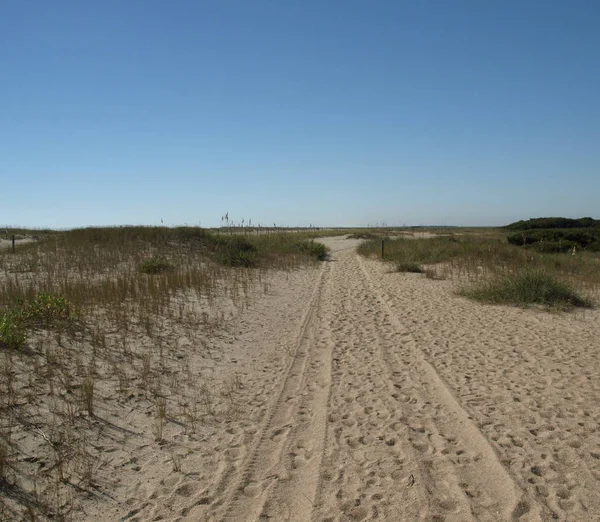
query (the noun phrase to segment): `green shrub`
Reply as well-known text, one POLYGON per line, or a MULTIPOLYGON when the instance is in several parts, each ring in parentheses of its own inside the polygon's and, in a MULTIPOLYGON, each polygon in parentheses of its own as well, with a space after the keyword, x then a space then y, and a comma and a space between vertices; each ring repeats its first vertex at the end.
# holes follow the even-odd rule
POLYGON ((573 307, 591 307, 591 303, 582 297, 573 289, 558 280, 552 275, 544 271, 531 269, 500 277, 492 281, 477 285, 474 287, 461 290, 461 294, 480 301, 501 304, 513 304, 523 306, 538 304, 550 307, 566 308, 573 307))
POLYGON ((73 322, 77 316, 70 302, 61 296, 56 296, 45 293, 39 293, 33 301, 23 310, 22 315, 24 322, 31 326, 51 326, 57 323, 62 323, 73 322))
POLYGON ((600 241, 600 228, 572 228, 560 229, 557 228, 553 229, 535 229, 527 230, 509 235, 507 239, 509 243, 520 246, 534 244, 542 241, 546 243, 554 243, 558 244, 558 251, 566 251, 576 246, 580 248, 584 248, 588 245, 600 241), (570 246, 561 245, 566 242, 570 242, 570 246))
POLYGON ((574 219, 559 217, 549 217, 547 218, 537 218, 515 222, 503 227, 508 230, 519 231, 526 231, 536 229, 557 229, 580 228, 587 228, 600 227, 600 220, 595 220, 589 217, 574 219))
POLYGON ((77 320, 77 314, 71 303, 63 297, 39 292, 32 301, 26 304, 19 300, 19 304, 13 309, 6 312, 0 316, 0 346, 11 348, 21 348, 25 341, 27 329, 39 327, 46 328, 60 328, 71 325, 77 320))
POLYGON ((18 349, 22 347, 25 341, 26 335, 20 319, 17 313, 12 312, 8 312, 0 316, 0 347, 3 347, 13 349, 18 349))
POLYGON ((151 258, 146 260, 139 264, 139 271, 146 274, 155 274, 164 272, 172 268, 172 266, 165 258, 158 256, 154 256, 151 258))

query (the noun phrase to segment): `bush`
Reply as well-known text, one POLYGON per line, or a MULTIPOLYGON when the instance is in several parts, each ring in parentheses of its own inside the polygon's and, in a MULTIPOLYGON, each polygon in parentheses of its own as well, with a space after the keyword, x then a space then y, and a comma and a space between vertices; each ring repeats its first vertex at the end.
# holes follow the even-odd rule
POLYGON ((139 266, 139 271, 146 274, 155 274, 164 272, 172 268, 172 266, 165 258, 157 256, 153 256, 153 257, 142 262, 139 266))
POLYGON ((3 347, 13 349, 18 349, 22 347, 25 341, 25 331, 22 325, 22 322, 16 312, 9 312, 0 316, 0 347, 3 347))
POLYGON ((591 307, 591 303, 582 297, 573 289, 557 280, 554 276, 541 270, 524 270, 517 273, 503 276, 493 281, 482 284, 469 289, 463 289, 460 293, 468 297, 481 301, 500 304, 514 304, 524 306, 532 304, 538 304, 550 307, 566 308, 573 307, 591 307))
POLYGON ((63 297, 40 292, 29 304, 24 304, 20 300, 19 307, 9 311, 0 316, 0 346, 11 348, 21 348, 25 341, 27 329, 39 327, 46 328, 61 328, 73 324, 77 319, 77 314, 72 304, 63 297))
POLYGON ((24 320, 31 325, 42 325, 47 326, 57 322, 73 322, 76 318, 76 314, 71 304, 63 296, 55 296, 40 292, 24 311, 23 316, 24 320))
POLYGON ((593 243, 600 242, 600 228, 573 228, 569 229, 531 229, 509 235, 507 239, 509 243, 520 246, 534 244, 543 241, 546 243, 555 243, 559 244, 558 251, 565 251, 576 246, 580 248, 584 248, 588 245, 593 243), (566 242, 570 242, 570 247, 561 245, 566 242))
POLYGON ((515 222, 503 227, 508 230, 519 231, 526 231, 536 229, 557 229, 580 228, 589 228, 600 227, 600 220, 595 220, 589 217, 574 219, 559 217, 549 217, 547 218, 537 218, 515 222))

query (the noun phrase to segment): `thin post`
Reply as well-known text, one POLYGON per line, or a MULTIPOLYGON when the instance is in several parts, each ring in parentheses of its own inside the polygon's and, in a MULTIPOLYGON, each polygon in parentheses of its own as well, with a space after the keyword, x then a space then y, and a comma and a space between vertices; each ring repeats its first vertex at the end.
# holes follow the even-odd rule
POLYGON ((382 238, 381 245, 381 257, 383 260, 384 256, 384 241, 382 238))
POLYGON ((14 254, 15 250, 15 235, 12 235, 12 251, 14 254))

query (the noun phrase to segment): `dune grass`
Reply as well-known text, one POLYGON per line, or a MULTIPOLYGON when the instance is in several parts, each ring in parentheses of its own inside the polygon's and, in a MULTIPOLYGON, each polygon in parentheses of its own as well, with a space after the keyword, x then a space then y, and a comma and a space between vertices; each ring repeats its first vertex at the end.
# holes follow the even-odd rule
POLYGON ((77 495, 93 494, 98 488, 96 473, 105 456, 98 448, 106 434, 101 416, 108 408, 120 410, 132 401, 142 402, 153 415, 153 434, 158 445, 169 422, 177 422, 191 432, 207 417, 214 422, 238 409, 239 382, 225 381, 213 387, 199 382, 188 353, 177 344, 180 337, 187 337, 206 358, 213 358, 214 344, 227 318, 222 310, 242 309, 249 304, 252 292, 269 290, 263 277, 271 270, 288 270, 313 265, 326 256, 326 247, 313 241, 315 231, 250 235, 212 232, 196 227, 109 227, 50 232, 37 241, 17 245, 16 251, 0 250, 0 493, 0 519, 75 520, 77 495), (226 410, 216 408, 216 394, 226 396, 226 410), (36 484, 22 479, 35 473, 36 484), (2 491, 15 492, 9 499, 2 491))
POLYGON ((423 273, 424 271, 422 267, 419 263, 411 262, 398 262, 396 265, 396 269, 398 272, 415 273, 423 273))
POLYGON ((591 301, 583 297, 569 285, 559 281, 556 276, 539 269, 528 269, 518 272, 504 275, 459 291, 461 295, 483 302, 497 304, 508 304, 520 306, 541 305, 546 307, 565 310, 575 307, 592 307, 591 301))
MULTIPOLYGON (((592 301, 580 295, 596 293, 600 288, 600 257, 597 253, 581 251, 573 254, 543 252, 533 249, 526 249, 510 244, 502 231, 494 232, 487 230, 485 234, 473 233, 445 234, 430 238, 414 238, 402 237, 385 240, 385 262, 392 264, 397 272, 421 271, 433 279, 456 277, 469 281, 476 286, 463 288, 460 293, 465 296, 483 301, 511 303, 517 305, 534 304, 565 309, 577 306, 592 306, 592 301)), ((381 238, 362 242, 357 251, 367 257, 381 257, 381 238)))

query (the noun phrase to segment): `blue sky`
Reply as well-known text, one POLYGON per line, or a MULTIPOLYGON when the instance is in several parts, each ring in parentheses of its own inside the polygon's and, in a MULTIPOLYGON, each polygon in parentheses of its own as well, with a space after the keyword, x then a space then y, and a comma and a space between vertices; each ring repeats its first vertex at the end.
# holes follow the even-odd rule
POLYGON ((524 218, 541 216, 600 217, 600 1, 541 1, 426 0, 422 1, 222 0, 143 0, 49 1, 3 0, 0 4, 0 225, 51 227, 122 224, 181 224, 219 226, 226 211, 236 221, 284 225, 356 226, 380 223, 395 224, 497 225, 524 218))

